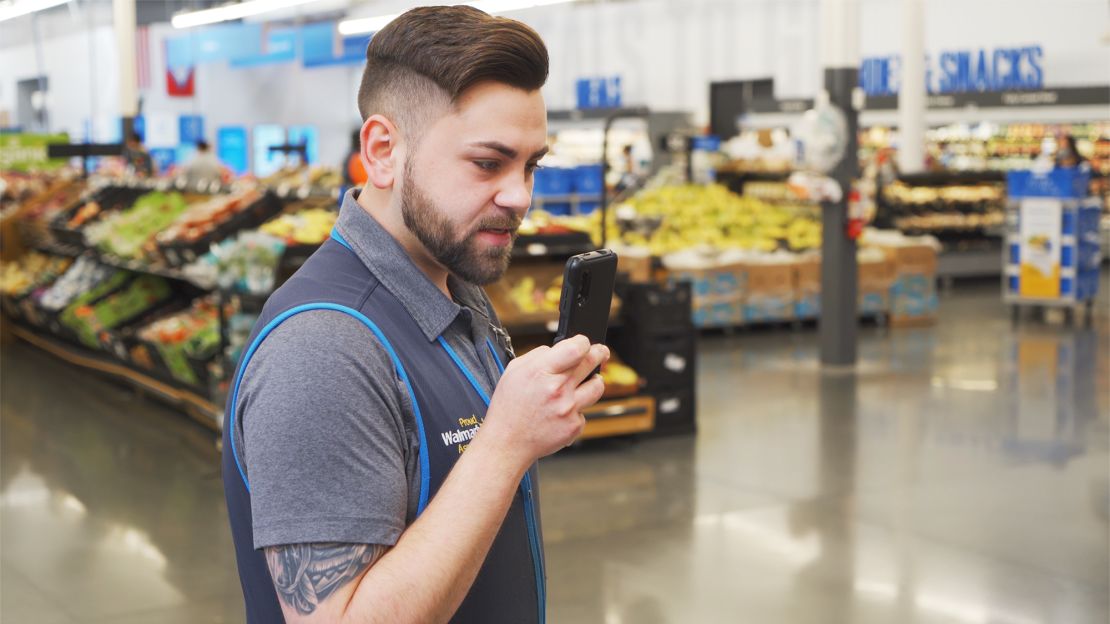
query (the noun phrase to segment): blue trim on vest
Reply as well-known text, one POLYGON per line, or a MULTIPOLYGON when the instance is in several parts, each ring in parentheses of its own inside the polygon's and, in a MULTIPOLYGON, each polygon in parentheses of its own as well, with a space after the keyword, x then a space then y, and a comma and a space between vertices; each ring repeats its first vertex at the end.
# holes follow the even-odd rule
MULTIPOLYGON (((528 530, 530 551, 533 559, 539 612, 538 620, 541 624, 545 623, 546 609, 546 592, 544 571, 545 567, 542 557, 539 543, 533 487, 530 473, 526 472, 520 486, 524 500, 524 508, 525 518, 528 530)), ((488 408, 490 403, 490 398, 482 388, 475 377, 441 335, 437 340, 488 408)), ((488 336, 485 341, 497 365, 499 373, 503 374, 505 369, 488 336)))
POLYGON ((437 340, 466 378, 470 384, 488 408, 490 404, 490 397, 480 385, 472 373, 461 360, 457 354, 449 345, 443 337, 439 336, 437 340))
POLYGON ((330 237, 352 252, 354 251, 352 247, 349 243, 338 231, 337 227, 333 227, 333 228, 330 234, 330 237))
POLYGON ((487 336, 486 341, 487 346, 493 357, 498 369, 499 374, 503 375, 505 371, 505 367, 497 353, 495 349, 491 340, 487 336))
MULTIPOLYGON (((407 388, 414 411, 420 439, 420 448, 421 484, 417 515, 421 513, 427 505, 430 486, 430 470, 426 438, 422 418, 413 387, 403 366, 393 347, 382 331, 368 318, 360 312, 346 306, 327 302, 319 302, 299 305, 283 312, 272 320, 263 328, 247 350, 236 376, 232 397, 231 412, 228 416, 231 438, 232 453, 241 477, 249 493, 250 484, 241 467, 235 445, 235 414, 238 408, 238 396, 243 374, 250 360, 261 343, 278 325, 294 315, 302 312, 314 310, 330 310, 345 313, 364 324, 383 344, 399 376, 407 388)), ((336 240, 342 244, 346 241, 336 240)))

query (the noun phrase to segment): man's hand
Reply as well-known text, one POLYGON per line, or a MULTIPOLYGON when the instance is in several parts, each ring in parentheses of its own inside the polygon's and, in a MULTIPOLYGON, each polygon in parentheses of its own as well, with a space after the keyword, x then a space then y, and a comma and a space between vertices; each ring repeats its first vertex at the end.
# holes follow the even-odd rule
POLYGON ((511 455, 517 467, 524 470, 539 458, 549 455, 570 444, 580 435, 585 422, 582 411, 597 402, 604 392, 604 381, 597 375, 583 383, 596 368, 608 360, 610 353, 605 345, 591 345, 585 336, 575 336, 551 347, 541 346, 510 362, 496 388, 478 437, 495 438, 504 451, 511 455))

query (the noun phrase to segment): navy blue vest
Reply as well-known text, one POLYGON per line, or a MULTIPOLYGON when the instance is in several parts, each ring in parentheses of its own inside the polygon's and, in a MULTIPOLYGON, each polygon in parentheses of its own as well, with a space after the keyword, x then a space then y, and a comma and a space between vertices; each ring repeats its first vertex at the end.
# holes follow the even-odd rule
MULTIPOLYGON (((241 415, 236 408, 241 377, 255 351, 268 334, 284 320, 303 311, 326 309, 347 313, 367 326, 367 340, 377 340, 385 347, 415 409, 420 443, 420 493, 417 515, 425 509, 465 448, 466 438, 450 443, 443 433, 460 431, 460 420, 483 419, 490 399, 443 338, 430 343, 404 307, 371 273, 337 232, 268 300, 241 357, 230 393, 223 434, 222 470, 229 517, 249 624, 284 621, 263 552, 254 548, 249 482, 235 452, 242 439, 241 415)), ((516 623, 545 622, 545 593, 544 563, 536 491, 535 465, 524 478, 474 584, 451 622, 516 623)), ((506 355, 488 340, 485 346, 501 366, 506 355)), ((265 414, 252 414, 251 418, 265 418, 265 414)))

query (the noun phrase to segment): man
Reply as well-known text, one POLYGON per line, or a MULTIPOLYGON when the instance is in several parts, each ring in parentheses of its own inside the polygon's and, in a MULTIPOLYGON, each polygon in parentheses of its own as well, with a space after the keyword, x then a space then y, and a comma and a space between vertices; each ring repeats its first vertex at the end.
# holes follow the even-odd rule
POLYGON ((546 113, 540 91, 548 72, 548 52, 537 34, 525 25, 464 6, 415 8, 389 23, 370 43, 360 91, 361 153, 369 182, 345 197, 334 234, 267 303, 239 365, 226 413, 223 467, 228 507, 249 622, 543 622, 545 589, 535 462, 576 440, 585 422, 580 412, 600 399, 604 383, 590 372, 608 358, 608 349, 579 337, 535 350, 507 364, 512 349, 480 285, 495 281, 505 270, 517 228, 530 203, 533 171, 546 150, 546 113))
POLYGON ((209 184, 213 182, 220 182, 223 178, 223 174, 225 169, 217 157, 211 152, 209 144, 202 139, 196 142, 197 151, 194 157, 182 170, 182 174, 188 183, 194 186, 201 184, 209 184))
POLYGON ((129 172, 138 177, 149 177, 155 174, 154 164, 151 156, 144 146, 142 135, 136 132, 132 132, 127 135, 123 152, 124 163, 129 172))

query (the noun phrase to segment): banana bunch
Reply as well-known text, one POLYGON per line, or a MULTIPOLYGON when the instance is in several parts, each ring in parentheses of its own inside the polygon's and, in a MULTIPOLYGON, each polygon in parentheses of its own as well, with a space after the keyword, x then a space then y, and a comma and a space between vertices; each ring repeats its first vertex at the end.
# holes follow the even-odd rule
POLYGON ((809 208, 767 203, 756 198, 739 196, 720 185, 699 186, 687 185, 649 189, 635 196, 626 205, 641 217, 658 217, 662 224, 650 234, 636 231, 625 232, 621 237, 623 243, 648 247, 654 255, 663 255, 697 246, 709 246, 720 249, 739 249, 769 252, 785 247, 798 251, 820 247, 820 223, 809 208))

